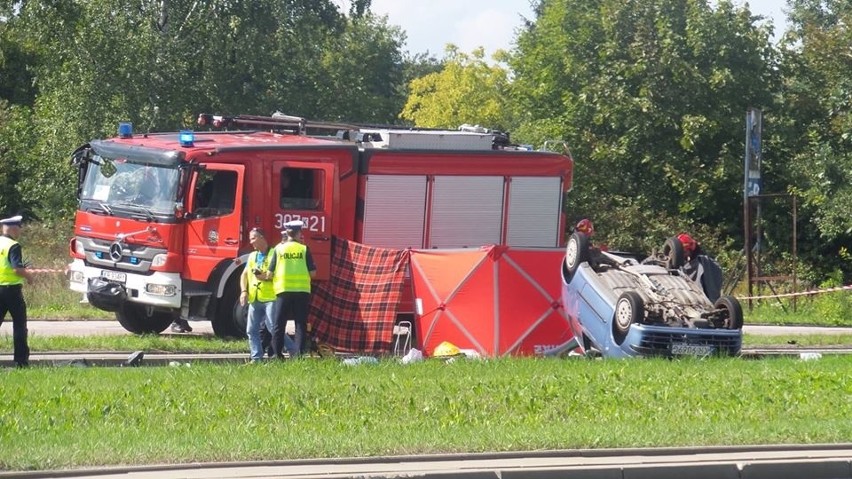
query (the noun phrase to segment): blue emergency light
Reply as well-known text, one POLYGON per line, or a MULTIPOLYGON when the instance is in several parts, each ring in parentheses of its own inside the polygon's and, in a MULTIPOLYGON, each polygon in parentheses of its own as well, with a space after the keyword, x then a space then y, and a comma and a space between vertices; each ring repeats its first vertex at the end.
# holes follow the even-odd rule
POLYGON ((119 138, 132 138, 133 134, 133 130, 132 123, 128 122, 120 122, 118 128, 118 134, 119 138))
POLYGON ((194 132, 190 130, 183 130, 179 132, 179 142, 181 147, 190 147, 194 146, 194 132))

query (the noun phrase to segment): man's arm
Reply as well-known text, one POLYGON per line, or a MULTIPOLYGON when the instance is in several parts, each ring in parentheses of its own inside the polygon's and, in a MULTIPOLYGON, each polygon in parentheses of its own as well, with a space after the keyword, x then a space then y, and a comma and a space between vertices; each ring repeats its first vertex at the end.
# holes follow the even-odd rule
POLYGON ((244 268, 242 273, 240 277, 240 288, 242 292, 246 292, 249 284, 249 276, 250 272, 248 267, 247 267, 245 268, 244 268))
POLYGON ((240 291, 239 301, 240 305, 244 306, 247 304, 248 294, 248 277, 249 271, 247 266, 240 276, 240 291))
POLYGON ((312 256, 309 249, 306 248, 306 260, 307 266, 311 280, 316 277, 316 269, 317 269, 312 256))
POLYGON ((271 280, 273 277, 277 262, 277 245, 270 249, 268 253, 270 256, 270 260, 268 270, 259 276, 260 279, 265 280, 271 280))
POLYGON ((32 283, 33 279, 32 273, 27 269, 23 263, 22 254, 22 250, 20 244, 15 244, 10 248, 8 256, 9 261, 15 272, 20 276, 26 279, 27 283, 32 283))

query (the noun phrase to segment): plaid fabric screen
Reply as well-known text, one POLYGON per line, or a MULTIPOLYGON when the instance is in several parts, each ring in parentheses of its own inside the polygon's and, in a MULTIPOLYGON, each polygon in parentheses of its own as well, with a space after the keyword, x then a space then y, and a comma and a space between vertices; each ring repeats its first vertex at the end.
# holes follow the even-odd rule
POLYGON ((332 241, 332 257, 330 280, 316 285, 313 295, 309 320, 315 338, 340 351, 382 354, 389 353, 392 347, 394 323, 403 288, 405 271, 409 258, 409 251, 377 248, 334 237, 332 241))

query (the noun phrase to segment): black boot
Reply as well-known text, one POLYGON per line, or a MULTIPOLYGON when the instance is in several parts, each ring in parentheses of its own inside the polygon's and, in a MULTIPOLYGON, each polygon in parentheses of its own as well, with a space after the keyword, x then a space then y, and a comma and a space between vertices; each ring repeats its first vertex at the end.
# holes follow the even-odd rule
POLYGON ((177 333, 188 333, 193 331, 189 324, 187 320, 178 318, 171 325, 171 331, 177 333))

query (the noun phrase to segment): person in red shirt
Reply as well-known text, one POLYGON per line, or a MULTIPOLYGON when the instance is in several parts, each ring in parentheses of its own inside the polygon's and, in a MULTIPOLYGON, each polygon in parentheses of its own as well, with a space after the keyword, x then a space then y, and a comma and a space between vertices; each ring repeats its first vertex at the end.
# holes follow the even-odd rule
POLYGON ((575 231, 581 232, 585 234, 590 237, 594 235, 594 226, 591 220, 585 218, 580 220, 575 227, 575 231))
POLYGON ((684 263, 681 269, 685 275, 701 286, 706 296, 712 301, 716 301, 721 295, 723 279, 722 269, 716 260, 706 254, 699 243, 687 233, 681 233, 676 237, 683 247, 684 257, 684 263))

